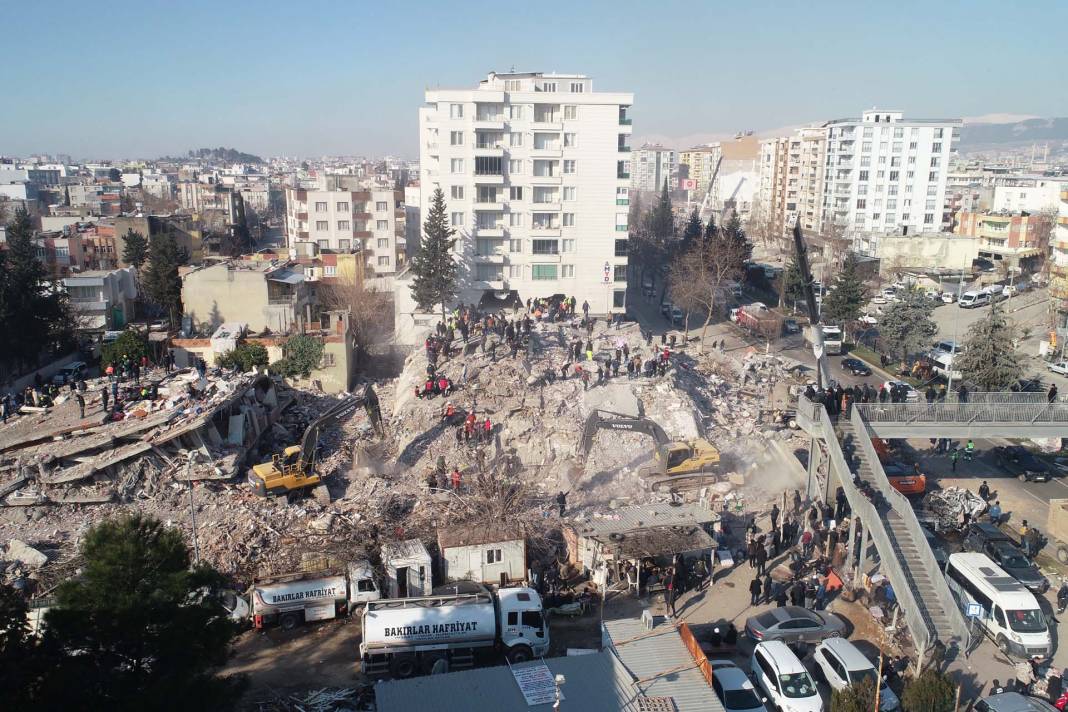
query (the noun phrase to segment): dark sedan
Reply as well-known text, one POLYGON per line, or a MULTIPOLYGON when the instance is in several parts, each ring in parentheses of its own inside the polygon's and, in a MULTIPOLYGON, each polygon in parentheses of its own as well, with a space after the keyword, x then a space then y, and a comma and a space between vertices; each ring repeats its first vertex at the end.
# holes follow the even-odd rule
POLYGON ((856 376, 871 376, 872 372, 869 366, 858 359, 852 358, 846 358, 842 360, 842 366, 844 370, 856 376))
POLYGON ((801 328, 799 324, 795 319, 789 318, 784 320, 784 332, 789 335, 800 334, 801 332, 801 328))
POLYGON ((994 447, 994 453, 997 463, 1009 473, 1018 477, 1022 482, 1046 482, 1051 480, 1053 475, 1053 468, 1049 463, 1039 458, 1021 445, 994 447))
POLYGON ((801 642, 819 642, 829 637, 839 637, 846 634, 846 627, 842 620, 833 614, 813 611, 795 606, 787 606, 773 609, 747 619, 745 629, 746 634, 752 639, 759 642, 763 641, 778 640, 788 643, 801 642))

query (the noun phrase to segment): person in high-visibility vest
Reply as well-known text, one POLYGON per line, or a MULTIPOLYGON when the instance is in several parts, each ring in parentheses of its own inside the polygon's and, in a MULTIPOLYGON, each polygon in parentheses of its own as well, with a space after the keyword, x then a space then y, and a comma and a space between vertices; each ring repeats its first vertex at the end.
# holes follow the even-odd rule
POLYGON ((969 439, 965 447, 965 460, 970 462, 973 458, 974 452, 974 445, 973 440, 969 439))

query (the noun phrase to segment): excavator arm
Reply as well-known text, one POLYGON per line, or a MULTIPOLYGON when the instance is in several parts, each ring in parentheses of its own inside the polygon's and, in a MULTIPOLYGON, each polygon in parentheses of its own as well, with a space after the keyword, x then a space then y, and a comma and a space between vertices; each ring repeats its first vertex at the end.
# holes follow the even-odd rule
POLYGON ((831 380, 828 362, 823 347, 823 333, 820 321, 820 312, 817 304, 813 286, 813 278, 808 258, 808 250, 801 231, 800 222, 798 218, 793 227, 793 237, 796 257, 799 269, 801 272, 806 306, 810 317, 811 341, 817 361, 817 381, 820 388, 830 385, 831 380))
POLYGON ((350 397, 345 398, 309 425, 302 436, 300 455, 300 470, 306 474, 313 472, 317 456, 318 443, 323 432, 331 427, 340 420, 350 415, 361 407, 366 407, 376 431, 380 429, 380 414, 377 396, 371 386, 367 385, 361 392, 350 397))
POLYGON ((598 431, 603 429, 645 433, 653 437, 659 450, 669 442, 667 434, 659 424, 647 418, 636 417, 605 411, 595 410, 588 418, 584 427, 580 450, 583 466, 592 448, 594 439, 598 431))

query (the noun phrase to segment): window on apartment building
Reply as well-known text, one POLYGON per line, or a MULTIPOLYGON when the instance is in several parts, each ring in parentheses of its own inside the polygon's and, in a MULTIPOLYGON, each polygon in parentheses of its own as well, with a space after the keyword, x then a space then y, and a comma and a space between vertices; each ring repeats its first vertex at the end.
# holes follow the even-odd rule
POLYGON ((909 150, 912 151, 917 150, 918 146, 918 142, 913 141, 909 143, 909 150))
POLYGON ((914 179, 915 175, 915 171, 907 171, 906 176, 907 180, 911 180, 914 179))
POLYGON ((943 129, 941 128, 938 128, 934 129, 934 138, 942 139, 943 135, 943 129))
POLYGON ((866 138, 871 138, 873 135, 873 128, 871 127, 865 127, 863 130, 863 137, 866 138))
POLYGON ((493 255, 497 253, 497 246, 501 244, 500 241, 492 239, 478 239, 476 242, 476 254, 481 255, 493 255))
POLYGON ((938 167, 940 161, 939 157, 932 157, 930 160, 930 166, 933 167, 938 167))
POLYGON ((879 148, 880 152, 885 153, 887 150, 888 146, 888 142, 884 141, 880 141, 879 148))
POLYGON ((522 253, 522 239, 509 239, 509 253, 522 253))
POLYGON ((329 231, 329 221, 325 220, 320 221, 316 221, 316 230, 321 231, 329 231))
POLYGON ((937 181, 938 177, 938 175, 936 171, 931 171, 928 176, 928 180, 929 182, 933 182, 937 181))
POLYGON ((903 146, 902 142, 894 142, 892 146, 892 151, 895 153, 901 153, 903 146))
POLYGON ((889 185, 887 191, 889 196, 890 195, 897 195, 898 191, 898 186, 896 185, 889 185))
POLYGON ((388 249, 389 245, 389 238, 377 238, 377 249, 388 249))
POLYGON ((573 201, 577 199, 577 188, 574 186, 564 186, 562 194, 564 201, 573 201))
POLYGON ((462 104, 450 104, 450 118, 455 119, 462 119, 464 115, 464 108, 462 104))
POLYGON ((506 91, 520 91, 522 86, 521 80, 506 80, 505 83, 506 91))
POLYGON ((518 279, 522 277, 522 265, 508 265, 508 274, 509 278, 514 279, 518 279))
POLYGON ((881 180, 885 178, 886 173, 884 170, 880 170, 876 172, 876 176, 877 180, 881 180))
POLYGON ((864 185, 859 185, 857 189, 857 194, 862 196, 867 194, 868 190, 868 186, 866 184, 864 185))
POLYGON ((383 212, 388 210, 388 201, 377 201, 376 204, 376 208, 375 208, 377 212, 383 212))
POLYGON ((329 239, 318 239, 317 242, 319 249, 329 249, 329 239))
POLYGON ((894 129, 893 136, 896 140, 904 137, 904 131, 903 127, 897 127, 894 129))
POLYGON ((623 186, 619 186, 616 190, 616 199, 619 200, 624 199, 628 199, 629 193, 627 187, 623 186))
POLYGON ((509 214, 509 225, 512 227, 524 227, 524 214, 521 212, 513 212, 509 214))
POLYGON ((619 257, 624 257, 628 256, 629 250, 629 243, 627 239, 617 239, 614 243, 614 256, 619 257))
POLYGON ((575 248, 575 239, 563 239, 561 242, 561 251, 565 253, 569 253, 574 252, 575 248))
POLYGON ((552 264, 535 264, 531 266, 531 278, 534 280, 554 280, 558 278, 558 273, 557 269, 558 265, 552 264))
POLYGON ((336 204, 336 212, 349 212, 349 203, 345 201, 338 201, 336 204))
POLYGON ((574 278, 575 274, 574 265, 566 264, 561 266, 561 278, 574 278))
POLYGON ((523 147, 523 133, 514 132, 509 134, 509 145, 512 147, 523 147))
POLYGON ((930 197, 936 196, 937 192, 937 186, 928 186, 927 191, 927 196, 930 197))
POLYGON ((347 239, 339 239, 338 244, 338 248, 340 252, 346 252, 350 251, 351 247, 351 240, 347 239))
POLYGON ((897 210, 897 199, 888 199, 886 205, 887 210, 897 210))
POLYGON ((346 220, 338 220, 337 223, 337 230, 342 231, 346 231, 351 229, 350 221, 346 220))
POLYGON ((562 220, 562 225, 565 227, 573 227, 575 223, 575 213, 563 213, 562 220))
POLYGON ((558 216, 553 213, 534 213, 532 221, 532 230, 556 229, 559 227, 558 216))
POLYGON ((864 141, 866 142, 862 142, 862 150, 861 148, 862 153, 870 153, 872 149, 872 142, 868 141, 864 141))
POLYGON ((324 201, 320 202, 315 202, 315 212, 326 212, 328 209, 328 203, 324 201))
POLYGON ((900 157, 896 156, 891 157, 890 164, 891 167, 900 167, 901 163, 900 157))
POLYGON ((515 201, 519 201, 523 200, 523 186, 510 186, 509 190, 510 200, 515 201))
POLYGON ((624 308, 626 299, 626 290, 620 289, 618 290, 613 290, 613 308, 621 309, 624 308))
POLYGON ((574 174, 576 171, 576 162, 573 160, 563 160, 563 174, 574 174))
POLYGON ((450 161, 450 169, 451 173, 455 174, 459 174, 464 172, 464 160, 460 158, 451 158, 450 161))
POLYGON ((908 165, 915 165, 916 161, 916 157, 914 156, 909 156, 907 161, 908 165))
POLYGON ((498 194, 496 186, 478 186, 476 189, 477 193, 476 202, 481 203, 496 203, 498 194))
POLYGON ((934 220, 934 213, 925 213, 924 218, 924 224, 933 224, 934 220))
POLYGON ((899 171, 890 171, 889 174, 889 180, 892 182, 897 181, 899 178, 899 171))
POLYGON ((451 186, 451 198, 455 200, 464 200, 464 186, 451 186))
POLYGON ((383 267, 389 266, 390 262, 389 256, 379 256, 377 259, 378 266, 383 267))
POLYGON ((450 220, 452 226, 464 226, 464 212, 452 212, 451 215, 451 222, 450 220))
POLYGON ((563 108, 563 116, 564 120, 577 120, 578 108, 576 105, 565 105, 563 108))
POLYGON ((873 208, 880 209, 883 207, 883 203, 882 199, 878 198, 876 198, 873 202, 873 208))
POLYGON ((571 93, 580 93, 584 92, 584 83, 580 82, 570 82, 570 89, 571 93))
POLYGON ((502 169, 503 159, 499 157, 475 157, 475 171, 476 175, 502 175, 502 169))
POLYGON ((860 161, 860 166, 865 167, 870 166, 871 162, 870 156, 861 156, 860 161))
POLYGON ((514 120, 522 120, 524 115, 524 105, 510 105, 508 108, 508 113, 509 119, 514 120))
POLYGON ((462 131, 450 131, 450 145, 455 146, 462 146, 464 142, 464 135, 462 131))
POLYGON ((532 253, 536 255, 555 254, 559 254, 559 241, 554 239, 534 239, 532 242, 532 253))
POLYGON ((337 269, 335 265, 324 265, 324 276, 329 277, 336 276, 337 269))
POLYGON ((862 170, 858 172, 858 179, 860 182, 864 182, 868 180, 869 176, 869 171, 862 170))
POLYGON ((503 279, 503 266, 492 264, 477 264, 475 271, 475 279, 482 281, 498 281, 503 279))
POLYGON ((872 216, 872 220, 875 221, 879 221, 881 218, 881 213, 873 213, 872 216))
POLYGON ((615 265, 613 272, 613 281, 618 282, 626 282, 627 278, 627 265, 615 265))
POLYGON ((886 216, 885 221, 889 224, 894 224, 896 221, 896 214, 892 213, 888 213, 886 216))
POLYGON ((568 133, 564 132, 564 147, 577 147, 577 135, 574 133, 568 133))
POLYGON ((925 200, 925 210, 936 210, 936 200, 925 200))
POLYGON ((542 81, 542 92, 548 92, 553 93, 558 91, 558 86, 557 82, 542 81))
POLYGON ((559 192, 555 187, 539 186, 534 186, 532 197, 532 202, 540 204, 555 203, 559 200, 559 192))
POLYGON ((865 209, 866 207, 866 199, 859 199, 856 201, 856 205, 857 209, 865 209))
POLYGON ((387 230, 389 225, 388 220, 376 220, 376 230, 387 230))
POLYGON ((523 161, 518 159, 513 159, 508 161, 508 169, 509 175, 521 175, 523 172, 523 161))

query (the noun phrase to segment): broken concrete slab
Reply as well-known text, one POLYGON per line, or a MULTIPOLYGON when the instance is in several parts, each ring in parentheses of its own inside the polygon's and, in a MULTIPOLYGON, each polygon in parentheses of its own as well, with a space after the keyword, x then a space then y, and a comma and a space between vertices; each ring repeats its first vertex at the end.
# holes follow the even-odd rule
POLYGON ((45 565, 48 561, 47 555, 37 550, 20 540, 16 539, 12 539, 9 543, 5 554, 5 558, 10 561, 16 561, 25 565, 31 568, 39 568, 45 565))

